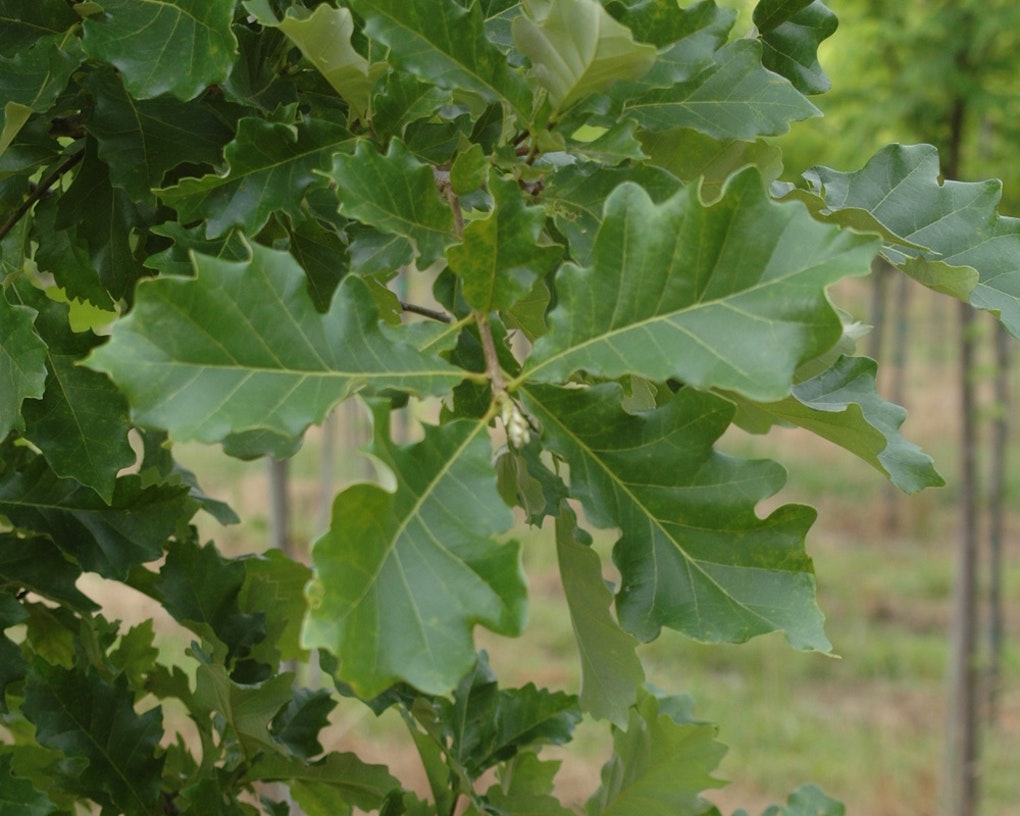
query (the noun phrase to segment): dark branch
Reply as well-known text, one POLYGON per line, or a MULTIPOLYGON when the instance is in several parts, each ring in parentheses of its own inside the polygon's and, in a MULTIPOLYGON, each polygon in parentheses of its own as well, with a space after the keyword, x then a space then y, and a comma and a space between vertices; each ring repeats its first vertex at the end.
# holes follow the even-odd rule
POLYGON ((0 228, 0 241, 12 231, 14 227, 36 202, 43 198, 54 184, 67 172, 82 160, 85 151, 81 150, 69 157, 38 184, 31 192, 22 204, 17 208, 0 228))
POLYGON ((453 317, 444 312, 420 306, 402 301, 400 301, 400 306, 404 311, 416 314, 444 323, 449 324, 453 322, 453 317))

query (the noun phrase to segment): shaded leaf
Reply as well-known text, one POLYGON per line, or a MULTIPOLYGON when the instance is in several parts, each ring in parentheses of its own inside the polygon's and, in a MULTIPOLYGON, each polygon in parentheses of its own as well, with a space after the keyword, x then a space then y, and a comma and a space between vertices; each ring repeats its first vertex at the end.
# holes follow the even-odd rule
POLYGON ((215 239, 206 238, 204 225, 187 228, 174 221, 169 221, 151 228, 152 233, 171 239, 172 243, 169 247, 146 258, 145 266, 159 271, 165 275, 190 277, 195 274, 195 267, 191 253, 213 257, 229 261, 247 261, 251 259, 250 245, 240 230, 232 229, 215 239))
POLYGON ((42 536, 23 538, 10 534, 0 534, 0 588, 19 591, 24 589, 80 612, 98 611, 99 606, 77 589, 76 582, 82 573, 81 568, 67 559, 52 541, 42 536))
POLYGON ((459 89, 478 93, 488 101, 506 100, 518 113, 524 122, 529 120, 532 96, 523 78, 512 70, 503 54, 486 39, 481 11, 477 2, 466 8, 452 0, 352 0, 353 10, 365 18, 365 34, 389 47, 391 64, 412 74, 424 81, 451 90, 459 89))
POLYGON ((553 793, 554 787, 553 779, 561 763, 557 761, 541 761, 535 753, 525 752, 516 757, 499 783, 491 786, 485 794, 489 804, 503 813, 511 813, 517 816, 568 816, 575 812, 565 807, 553 793))
POLYGON ((819 110, 785 79, 763 67, 761 45, 755 41, 740 38, 722 47, 714 56, 714 61, 686 80, 665 88, 654 88, 623 102, 623 115, 633 119, 642 127, 652 131, 678 127, 692 128, 717 139, 739 139, 752 140, 759 136, 783 134, 789 129, 789 123, 820 115, 819 110))
POLYGON ((374 112, 372 122, 373 127, 378 134, 403 139, 407 126, 414 122, 431 118, 441 107, 452 102, 452 94, 449 90, 440 88, 409 73, 394 71, 387 76, 384 87, 373 99, 374 112))
POLYGON ((862 170, 846 174, 820 166, 804 174, 812 192, 823 198, 831 218, 841 224, 844 214, 864 213, 911 246, 887 237, 887 258, 926 286, 964 298, 977 308, 994 311, 1011 334, 1020 337, 1020 271, 1015 260, 1020 252, 1020 219, 1002 216, 995 211, 1001 196, 1001 182, 995 180, 980 182, 940 181, 937 149, 928 145, 890 145, 877 152, 862 170), (977 270, 978 280, 974 281, 973 270, 977 270), (917 245, 931 251, 917 251, 917 245))
POLYGON ((519 186, 512 180, 491 176, 488 187, 494 201, 493 209, 487 217, 471 220, 463 230, 463 242, 448 248, 446 255, 451 269, 461 277, 463 297, 473 308, 486 313, 509 308, 527 293, 536 280, 552 271, 562 255, 562 248, 555 245, 540 245, 538 241, 545 224, 545 213, 542 208, 525 206, 519 186))
POLYGON ((353 139, 346 129, 329 121, 308 119, 293 125, 246 117, 239 121, 236 138, 225 147, 224 154, 228 167, 224 173, 181 179, 176 185, 158 190, 158 195, 167 205, 176 209, 181 223, 205 218, 207 238, 219 238, 234 226, 252 235, 261 230, 274 212, 285 212, 296 220, 302 220, 302 197, 323 180, 317 172, 328 169, 334 153, 353 139))
POLYGON ((308 763, 299 759, 276 754, 267 754, 260 758, 247 773, 246 779, 270 781, 289 781, 296 798, 303 802, 304 797, 301 786, 295 789, 294 783, 310 786, 322 785, 337 791, 342 802, 366 810, 376 810, 389 792, 400 788, 400 782, 393 777, 384 766, 367 764, 353 754, 332 752, 318 762, 308 763))
POLYGON ((66 756, 88 760, 88 772, 63 781, 109 809, 130 816, 149 816, 157 807, 163 758, 156 758, 157 747, 163 732, 161 708, 156 707, 139 716, 134 712, 134 696, 122 674, 111 684, 104 681, 92 666, 79 666, 67 671, 36 660, 28 679, 22 711, 36 726, 36 737, 43 746, 62 751, 66 756))
POLYGON ((787 806, 773 806, 764 811, 763 816, 844 816, 846 811, 843 804, 827 796, 815 785, 808 784, 802 786, 792 793, 788 798, 787 806))
POLYGON ((169 92, 181 100, 191 100, 209 86, 223 81, 228 75, 237 51, 237 42, 231 30, 235 0, 102 0, 103 14, 87 17, 83 23, 83 41, 86 52, 92 57, 113 65, 120 71, 130 95, 137 99, 150 99, 169 92))
POLYGON ((512 515, 497 492, 485 422, 462 420, 427 429, 424 442, 399 448, 390 441, 385 407, 376 406, 373 454, 391 470, 397 487, 393 494, 371 484, 357 484, 340 493, 334 501, 330 530, 313 545, 315 579, 309 590, 310 606, 303 633, 304 646, 330 649, 340 660, 339 675, 367 700, 401 679, 429 694, 451 690, 476 660, 470 632, 476 623, 503 634, 518 634, 523 624, 525 589, 517 544, 497 544, 491 537, 511 527, 512 515))
POLYGON ((802 427, 848 450, 887 475, 894 484, 905 492, 914 493, 931 486, 943 486, 945 482, 934 469, 932 459, 900 435, 899 430, 907 415, 906 410, 882 399, 876 391, 877 363, 867 358, 841 357, 831 368, 794 386, 791 396, 775 403, 756 403, 731 395, 741 412, 736 421, 743 427, 762 433, 774 422, 784 422, 802 427))
POLYGON ((610 612, 613 596, 603 577, 600 557, 590 546, 590 538, 577 526, 575 514, 564 502, 556 522, 556 539, 559 568, 581 664, 581 681, 580 702, 584 711, 599 719, 606 719, 619 728, 625 728, 628 720, 628 711, 636 699, 637 689, 645 679, 643 668, 635 650, 637 643, 633 637, 622 630, 610 612))
POLYGON ((354 155, 336 155, 330 175, 340 189, 340 213, 376 228, 389 236, 401 235, 415 247, 422 266, 427 266, 441 256, 445 246, 453 240, 453 216, 451 210, 439 197, 432 168, 415 159, 400 140, 393 139, 386 154, 381 156, 367 140, 359 140, 354 155))
POLYGON ((197 278, 160 278, 141 284, 133 311, 114 325, 111 342, 91 353, 89 365, 108 372, 127 395, 137 423, 169 429, 176 439, 217 442, 242 432, 267 431, 270 445, 248 446, 249 454, 274 451, 300 436, 310 424, 321 422, 333 405, 365 385, 424 393, 444 392, 463 377, 459 369, 415 351, 379 325, 376 309, 366 283, 354 276, 344 278, 327 314, 317 313, 308 292, 304 272, 288 254, 253 245, 251 262, 230 262, 196 256, 197 278))
POLYGON ((82 83, 94 96, 88 129, 98 142, 98 155, 109 165, 111 184, 127 191, 137 201, 151 198, 151 189, 160 185, 166 172, 181 164, 214 164, 219 162, 222 149, 233 137, 233 122, 226 111, 201 102, 184 103, 171 96, 150 100, 134 100, 124 87, 121 77, 110 69, 91 71, 82 83))
POLYGON ((328 717, 330 711, 337 705, 328 689, 311 690, 307 689, 298 689, 286 707, 280 710, 271 723, 270 729, 274 739, 286 746, 293 755, 306 759, 322 753, 323 749, 318 740, 319 732, 329 724, 328 717))
MULTIPOLYGON (((37 790, 28 779, 16 776, 13 772, 13 757, 9 754, 0 754, 0 811, 7 816, 48 816, 55 811, 55 807, 46 794, 37 790)), ((0 678, 0 691, 3 691, 2 678, 0 678)))
POLYGON ((107 578, 124 579, 132 566, 157 559, 162 553, 163 544, 179 525, 188 521, 197 509, 197 505, 188 495, 187 486, 154 486, 143 489, 138 475, 126 475, 117 479, 112 502, 108 505, 93 491, 69 479, 61 479, 52 472, 43 458, 36 456, 21 471, 10 468, 0 476, 0 512, 22 529, 48 535, 61 550, 76 560, 84 570, 96 572, 107 578))
POLYGON ((838 24, 836 16, 819 0, 761 0, 754 9, 753 20, 763 45, 762 63, 767 68, 788 79, 798 91, 808 94, 817 94, 826 92, 832 85, 819 64, 817 52, 819 44, 835 32, 838 24))
POLYGON ((828 300, 824 287, 846 276, 864 274, 878 245, 874 239, 822 227, 800 207, 785 207, 767 198, 757 171, 749 168, 731 179, 718 202, 705 206, 691 186, 657 206, 645 191, 633 184, 622 185, 609 196, 588 269, 566 263, 557 274, 560 303, 549 315, 550 331, 538 339, 521 378, 557 382, 579 369, 608 378, 634 373, 656 382, 676 377, 699 388, 723 387, 763 401, 787 396, 796 366, 832 346, 842 334, 842 324, 828 300))
POLYGON ((39 40, 62 34, 69 28, 80 21, 80 17, 62 0, 37 0, 27 4, 20 0, 0 0, 0 54, 7 56, 15 56, 22 53, 39 40))
POLYGON ((288 251, 305 271, 309 293, 318 312, 328 312, 340 280, 347 273, 349 264, 348 248, 335 231, 321 226, 315 221, 303 221, 289 229, 288 251))
POLYGON ((710 775, 726 751, 725 747, 714 740, 714 726, 678 722, 660 709, 660 700, 646 691, 631 712, 626 731, 614 728, 614 755, 602 768, 602 784, 585 805, 588 816, 698 816, 710 806, 698 795, 707 788, 719 787, 722 783, 710 775))
POLYGON ((683 387, 669 402, 656 410, 633 415, 621 409, 622 390, 615 382, 584 389, 530 385, 521 390, 526 408, 542 426, 543 445, 570 465, 570 494, 580 501, 590 522, 602 529, 620 528, 621 534, 612 554, 623 580, 616 599, 620 624, 643 642, 655 638, 663 625, 705 642, 741 642, 762 633, 781 629, 795 648, 829 651, 830 646, 822 629, 822 616, 815 603, 813 568, 804 550, 804 538, 816 515, 812 508, 785 504, 763 520, 755 515, 755 505, 781 488, 786 476, 780 465, 767 460, 741 460, 717 453, 712 446, 733 420, 734 406, 721 398, 683 387))
MULTIPOLYGON (((242 610, 252 613, 260 611, 265 614, 266 643, 277 649, 284 660, 306 658, 307 654, 300 647, 300 629, 306 606, 303 590, 312 576, 310 567, 289 558, 277 550, 270 550, 256 558, 245 558, 245 582, 239 601, 242 610)), ((254 657, 261 657, 261 647, 254 652, 254 657)))
POLYGON ((653 46, 635 42, 629 29, 619 23, 595 0, 556 0, 551 3, 525 1, 526 14, 515 17, 512 26, 514 42, 519 50, 530 59, 533 75, 548 92, 553 117, 589 95, 600 92, 616 81, 634 79, 648 71, 656 60, 656 50, 653 46))
POLYGON ((37 313, 32 308, 10 304, 4 292, 0 291, 0 442, 13 429, 22 428, 21 407, 24 400, 41 398, 44 393, 47 373, 45 364, 47 349, 45 344, 34 331, 33 324, 37 313))

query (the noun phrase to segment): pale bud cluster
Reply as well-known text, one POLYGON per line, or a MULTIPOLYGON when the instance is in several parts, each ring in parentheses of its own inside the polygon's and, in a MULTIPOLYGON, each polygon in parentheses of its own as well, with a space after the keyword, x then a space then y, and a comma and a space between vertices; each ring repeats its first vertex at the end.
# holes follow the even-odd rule
POLYGON ((531 429, 527 419, 515 401, 509 398, 505 398, 500 409, 500 416, 506 430, 508 440, 514 448, 520 448, 525 446, 531 441, 531 429))

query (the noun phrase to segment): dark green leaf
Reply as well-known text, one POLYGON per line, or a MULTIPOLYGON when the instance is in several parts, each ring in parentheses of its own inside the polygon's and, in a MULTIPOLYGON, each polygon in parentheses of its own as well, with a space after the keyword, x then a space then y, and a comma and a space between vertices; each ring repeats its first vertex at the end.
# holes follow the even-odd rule
POLYGON ((0 441, 12 430, 22 426, 21 407, 24 400, 42 398, 45 388, 47 347, 32 328, 36 313, 32 308, 10 304, 4 292, 0 291, 0 393, 0 441))
POLYGON ((632 636, 622 630, 611 614, 612 594, 603 577, 600 557, 590 546, 590 537, 577 527, 576 517, 567 504, 563 502, 556 523, 556 538, 559 569, 581 662, 581 681, 580 702, 583 709, 596 718, 608 720, 619 728, 626 728, 629 709, 635 700, 638 686, 645 681, 644 671, 635 650, 637 643, 632 636))
POLYGON ((815 785, 803 785, 791 794, 785 807, 775 806, 769 807, 762 816, 845 816, 845 808, 842 804, 826 795, 815 785))
POLYGON ((755 504, 775 493, 785 482, 785 471, 775 462, 742 460, 718 454, 712 446, 732 421, 734 405, 720 398, 685 387, 660 409, 633 415, 621 409, 622 388, 614 383, 584 389, 529 385, 522 391, 527 409, 542 426, 543 445, 569 463, 571 495, 580 501, 590 522, 600 528, 622 530, 612 555, 623 579, 616 600, 621 625, 644 642, 657 637, 662 626, 678 629, 690 637, 707 642, 741 642, 761 633, 782 629, 796 648, 829 651, 821 614, 815 603, 813 567, 804 550, 804 538, 816 515, 812 508, 785 504, 763 520, 755 514, 755 504))
POLYGON ((384 766, 366 764, 352 753, 331 753, 316 763, 307 763, 301 760, 276 754, 266 754, 248 772, 247 778, 269 781, 289 781, 297 799, 301 802, 316 785, 334 789, 343 803, 367 810, 377 809, 388 793, 400 787, 400 782, 390 775, 384 766))
POLYGON ((215 164, 219 162, 222 149, 233 137, 233 123, 227 111, 199 101, 186 103, 169 96, 146 101, 133 99, 124 87, 121 76, 109 69, 89 73, 82 84, 93 94, 94 100, 88 128, 98 143, 98 156, 109 165, 111 184, 125 190, 136 200, 142 201, 151 198, 151 189, 160 185, 166 172, 181 164, 215 164))
POLYGON ((88 772, 64 781, 104 806, 127 816, 150 816, 156 811, 163 759, 155 756, 162 732, 162 714, 158 707, 138 716, 134 710, 134 696, 121 675, 110 685, 90 666, 67 670, 36 661, 29 676, 22 711, 35 724, 37 740, 43 745, 61 751, 69 757, 88 760, 88 772))
POLYGON ((566 808, 554 794, 554 777, 561 763, 557 761, 541 761, 536 754, 528 752, 518 755, 511 763, 501 782, 490 787, 486 793, 488 803, 502 813, 511 813, 515 816, 570 816, 576 812, 566 808))
POLYGON ((539 245, 539 238, 545 223, 545 214, 542 208, 526 206, 517 182, 492 176, 487 187, 494 200, 494 208, 487 217, 471 220, 464 229, 463 242, 447 249, 447 260, 452 270, 461 277, 463 297, 473 308, 485 313, 509 308, 527 293, 536 280, 552 271, 562 255, 562 248, 555 245, 539 245))
POLYGON ((192 253, 218 258, 229 261, 247 261, 251 259, 251 249, 242 232, 234 229, 229 230, 223 235, 214 239, 206 238, 204 224, 187 229, 173 220, 152 228, 154 234, 167 237, 173 242, 168 248, 150 256, 145 261, 145 265, 166 275, 182 276, 189 277, 195 274, 195 266, 192 257, 192 253))
POLYGON ((698 816, 710 806, 698 795, 707 788, 719 787, 722 783, 710 775, 727 749, 714 740, 715 727, 677 722, 660 709, 660 700, 646 691, 631 712, 627 730, 614 729, 614 755, 602 769, 602 784, 586 805, 586 812, 591 816, 698 816))
POLYGON ((462 378, 460 371, 434 357, 421 354, 378 325, 377 313, 366 283, 352 275, 344 279, 327 314, 317 312, 307 290, 305 274, 290 255, 255 245, 251 262, 235 263, 196 256, 197 278, 163 278, 141 284, 133 311, 114 326, 111 342, 91 353, 90 366, 109 372, 128 397, 138 423, 169 429, 176 439, 217 442, 242 432, 269 431, 281 445, 299 437, 310 424, 321 422, 333 405, 365 385, 428 393, 446 390, 462 378))
POLYGON ((72 10, 64 0, 37 0, 27 3, 22 0, 0 0, 0 54, 7 56, 17 56, 25 51, 40 39, 62 34, 69 28, 80 21, 80 17, 72 10))
POLYGON ((0 534, 0 587, 19 590, 24 589, 80 612, 96 611, 100 607, 76 588, 76 581, 82 574, 81 568, 69 561, 51 541, 44 537, 21 538, 11 534, 0 534))
POLYGON ((94 491, 68 479, 60 479, 50 470, 42 457, 34 457, 22 471, 11 469, 0 475, 0 511, 18 527, 48 535, 61 550, 76 560, 85 570, 97 572, 107 578, 123 579, 131 567, 158 558, 167 538, 196 512, 197 505, 188 495, 187 487, 161 486, 142 488, 139 476, 129 475, 118 477, 112 503, 108 506, 94 491))
POLYGON ((453 241, 453 216, 451 210, 439 197, 432 168, 417 161, 399 139, 392 139, 386 156, 381 155, 365 140, 358 140, 355 155, 339 155, 335 157, 331 174, 340 191, 340 210, 344 215, 374 227, 385 233, 403 236, 415 247, 422 266, 427 266, 441 256, 445 246, 453 241))
POLYGON ((234 226, 252 235, 261 230, 274 212, 285 212, 296 220, 302 220, 302 198, 314 185, 326 183, 317 172, 328 169, 334 153, 353 139, 343 127, 324 120, 307 119, 295 125, 271 122, 256 118, 246 118, 239 121, 236 138, 225 147, 224 155, 229 168, 224 172, 196 178, 184 178, 177 185, 156 191, 163 202, 177 210, 181 222, 206 219, 206 237, 219 238, 234 226))
POLYGON ((102 0, 103 14, 87 17, 83 24, 85 49, 91 57, 112 64, 120 71, 129 93, 136 99, 150 99, 169 92, 181 100, 194 100, 206 87, 226 80, 237 51, 237 42, 231 30, 231 26, 236 0, 102 0))
POLYGON ((327 726, 329 712, 337 705, 328 689, 320 689, 315 691, 308 689, 298 689, 289 703, 273 719, 270 728, 273 737, 296 756, 307 759, 323 752, 322 746, 317 739, 320 731, 327 726))
POLYGON ((523 78, 511 69, 502 53, 486 39, 481 11, 477 3, 466 9, 453 0, 353 0, 351 5, 366 21, 365 34, 390 48, 390 62, 422 80, 443 88, 473 91, 489 101, 505 100, 516 110, 523 121, 528 121, 531 110, 531 94, 523 78))
MULTIPOLYGON (((12 769, 13 761, 11 754, 0 754, 0 811, 6 816, 48 816, 55 811, 55 807, 48 797, 36 789, 29 780, 15 776, 12 769)), ((2 689, 2 678, 0 678, 0 689, 2 689)))
POLYGON ((819 0, 761 0, 754 10, 753 19, 764 47, 762 61, 765 67, 788 79, 796 89, 807 94, 819 94, 828 90, 831 83, 818 62, 818 45, 834 33, 838 24, 836 16, 819 0))
POLYGON ((387 137, 395 137, 403 139, 407 126, 415 121, 431 119, 443 106, 452 102, 452 92, 439 88, 429 82, 425 82, 411 74, 394 71, 387 76, 384 89, 373 98, 374 113, 372 123, 377 133, 387 137))
POLYGON ((302 638, 305 646, 327 648, 340 658, 339 674, 365 699, 374 696, 401 679, 429 694, 449 691, 476 660, 470 630, 477 623, 503 634, 518 634, 523 624, 525 591, 517 544, 498 544, 491 539, 511 526, 512 515, 497 493, 485 421, 461 420, 427 430, 424 442, 399 448, 390 441, 385 407, 376 406, 374 453, 392 472, 397 484, 395 494, 369 484, 354 485, 338 495, 334 503, 330 529, 313 547, 316 577, 309 590, 310 608, 302 638))
MULTIPOLYGON (((241 609, 250 613, 261 612, 265 613, 266 643, 278 649, 283 660, 297 659, 307 655, 300 647, 299 639, 301 624, 306 607, 303 589, 311 578, 311 570, 303 564, 290 559, 278 550, 271 550, 256 558, 249 558, 244 560, 246 580, 240 598, 241 609)), ((254 657, 260 657, 260 649, 254 653, 254 657)))
POLYGON ((348 249, 337 233, 313 221, 303 221, 289 230, 290 236, 287 249, 306 273, 309 293, 317 310, 324 313, 328 311, 339 283, 348 270, 349 262, 348 249))
POLYGON ((767 197, 757 172, 749 168, 731 179, 718 202, 706 207, 689 186, 659 206, 636 184, 621 185, 608 199, 589 269, 566 263, 557 275, 560 303, 549 315, 550 331, 538 339, 524 370, 523 378, 560 381, 579 369, 609 378, 634 373, 656 382, 676 377, 699 388, 720 387, 758 399, 781 399, 788 394, 797 365, 831 347, 842 334, 842 323, 830 304, 825 288, 844 276, 866 273, 878 242, 866 237, 820 227, 801 207, 784 207, 767 197))
POLYGON ((51 198, 38 203, 35 208, 31 225, 31 235, 38 245, 35 255, 36 264, 40 270, 51 274, 55 282, 64 292, 68 298, 85 301, 101 309, 111 309, 114 302, 106 286, 114 283, 109 277, 102 281, 100 271, 94 267, 86 236, 81 236, 73 225, 61 230, 56 227, 59 199, 51 198))

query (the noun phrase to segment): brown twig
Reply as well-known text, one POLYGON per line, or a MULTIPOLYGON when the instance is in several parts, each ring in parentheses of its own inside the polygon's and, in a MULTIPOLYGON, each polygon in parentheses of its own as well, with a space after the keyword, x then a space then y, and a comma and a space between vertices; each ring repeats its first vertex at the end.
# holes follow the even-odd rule
POLYGON ((82 160, 84 154, 83 150, 72 155, 41 181, 22 203, 0 227, 0 241, 12 231, 14 227, 34 205, 38 201, 45 196, 51 187, 67 172, 82 160))
POLYGON ((447 313, 403 301, 399 301, 401 307, 404 311, 416 314, 447 324, 453 323, 453 318, 447 313))

